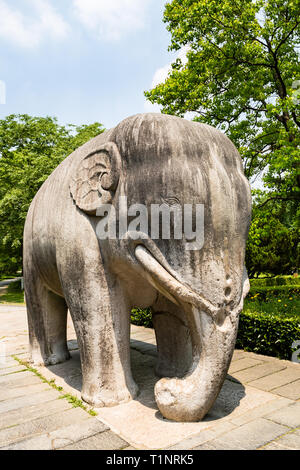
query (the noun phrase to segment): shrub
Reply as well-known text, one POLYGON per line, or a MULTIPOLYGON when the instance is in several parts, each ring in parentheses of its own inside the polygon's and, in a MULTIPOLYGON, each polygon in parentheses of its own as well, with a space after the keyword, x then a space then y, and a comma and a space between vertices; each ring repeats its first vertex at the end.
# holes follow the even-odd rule
POLYGON ((293 342, 300 339, 300 318, 294 317, 284 318, 276 315, 272 315, 262 312, 255 312, 243 311, 240 316, 239 327, 236 347, 249 351, 270 356, 274 356, 283 359, 290 360, 293 352, 292 346, 293 342))
POLYGON ((137 308, 133 308, 131 312, 131 323, 139 326, 143 326, 149 328, 153 328, 152 317, 152 312, 150 308, 145 309, 137 308))
POLYGON ((259 294, 263 297, 267 297, 290 296, 292 295, 297 296, 300 294, 300 286, 294 285, 282 285, 280 286, 269 286, 255 287, 251 287, 250 291, 247 297, 248 299, 255 295, 259 294))
POLYGON ((258 287, 274 286, 293 285, 300 287, 300 279, 299 277, 289 276, 278 276, 274 277, 264 278, 251 279, 250 282, 251 288, 258 287))
MULTIPOLYGON (((236 347, 257 353, 290 360, 293 352, 292 346, 293 342, 300 339, 300 302, 299 297, 300 289, 300 285, 296 285, 280 284, 285 281, 279 280, 275 286, 264 285, 266 279, 258 279, 258 285, 253 285, 253 281, 251 281, 251 289, 249 294, 245 301, 244 309, 240 316, 240 320, 236 347)), ((144 309, 133 309, 131 319, 134 324, 152 328, 152 318, 151 309, 142 310, 144 309)), ((287 280, 295 279, 299 282, 298 278, 284 277, 276 278, 287 280)))

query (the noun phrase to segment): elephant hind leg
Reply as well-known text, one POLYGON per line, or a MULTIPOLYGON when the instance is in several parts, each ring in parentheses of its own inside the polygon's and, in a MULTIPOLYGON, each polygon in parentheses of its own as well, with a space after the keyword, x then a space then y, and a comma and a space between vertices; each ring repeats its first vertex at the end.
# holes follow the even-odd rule
POLYGON ((68 309, 65 300, 48 289, 40 278, 36 270, 32 268, 25 270, 24 275, 25 292, 29 332, 29 340, 30 346, 31 362, 36 365, 54 365, 68 360, 70 356, 67 345, 66 331, 67 323, 67 313, 68 309))

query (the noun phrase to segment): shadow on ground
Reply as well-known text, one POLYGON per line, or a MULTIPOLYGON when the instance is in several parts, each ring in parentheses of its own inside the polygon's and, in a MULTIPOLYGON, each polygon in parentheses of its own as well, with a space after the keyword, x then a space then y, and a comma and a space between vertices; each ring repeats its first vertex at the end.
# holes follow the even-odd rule
MULTIPOLYGON (((154 396, 154 389, 155 383, 160 379, 154 374, 154 369, 156 361, 156 350, 155 346, 145 342, 133 340, 131 346, 131 359, 133 376, 139 387, 139 394, 136 400, 146 407, 158 410, 154 396)), ((213 421, 218 420, 232 413, 245 395, 245 389, 243 385, 235 379, 228 375, 226 379, 219 395, 214 405, 203 421, 213 421)), ((71 387, 76 395, 81 391, 82 383, 82 378, 80 360, 80 355, 75 339, 67 342, 71 355, 71 359, 64 363, 47 367, 52 373, 62 378, 67 385, 71 387)), ((157 410, 156 418, 160 420, 165 420, 157 410)))

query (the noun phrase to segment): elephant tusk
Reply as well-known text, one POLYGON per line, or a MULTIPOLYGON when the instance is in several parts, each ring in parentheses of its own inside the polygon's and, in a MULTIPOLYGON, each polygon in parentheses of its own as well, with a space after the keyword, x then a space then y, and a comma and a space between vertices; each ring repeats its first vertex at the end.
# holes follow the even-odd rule
POLYGON ((190 304, 195 306, 214 316, 217 314, 218 310, 215 306, 201 296, 197 294, 190 289, 183 285, 170 274, 143 245, 137 245, 135 249, 135 256, 138 261, 143 267, 146 272, 148 281, 159 291, 177 304, 185 303, 186 304, 190 304))

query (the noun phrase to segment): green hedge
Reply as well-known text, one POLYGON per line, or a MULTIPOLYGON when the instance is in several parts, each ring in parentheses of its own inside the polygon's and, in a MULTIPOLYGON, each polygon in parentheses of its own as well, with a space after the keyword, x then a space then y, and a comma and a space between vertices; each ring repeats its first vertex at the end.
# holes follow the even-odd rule
MULTIPOLYGON (((300 321, 297 317, 283 318, 278 316, 274 316, 260 312, 258 313, 243 311, 240 316, 238 333, 236 347, 242 349, 260 354, 277 357, 281 359, 285 359, 290 360, 293 352, 292 346, 293 342, 300 339, 300 321)), ((131 318, 133 324, 146 327, 152 328, 152 317, 150 309, 134 309, 131 318)))
POLYGON ((145 309, 137 308, 133 308, 131 312, 131 323, 139 326, 143 326, 149 328, 153 328, 152 317, 152 313, 150 308, 145 309))
POLYGON ((292 346, 293 342, 300 339, 300 320, 296 317, 284 318, 279 316, 271 315, 261 312, 248 312, 243 311, 240 316, 239 327, 236 347, 249 351, 265 355, 279 357, 277 358, 290 360, 293 352, 292 346))
POLYGON ((275 276, 277 277, 268 278, 264 278, 250 279, 250 283, 251 287, 259 287, 274 286, 295 285, 299 287, 300 287, 300 279, 299 277, 287 276, 275 276))
MULTIPOLYGON (((240 316, 239 328, 236 347, 264 355, 274 356, 283 359, 290 360, 293 352, 292 345, 294 341, 300 340, 300 302, 299 298, 300 290, 300 286, 294 285, 254 286, 252 283, 250 292, 245 301, 244 309, 240 316)), ((140 325, 147 327, 153 327, 152 320, 151 309, 137 309, 133 309, 131 319, 133 324, 140 325)))

